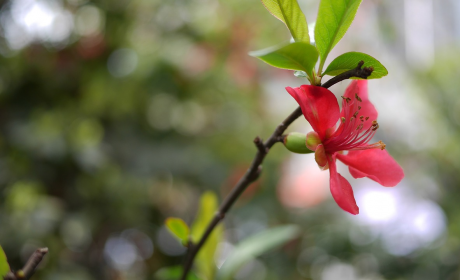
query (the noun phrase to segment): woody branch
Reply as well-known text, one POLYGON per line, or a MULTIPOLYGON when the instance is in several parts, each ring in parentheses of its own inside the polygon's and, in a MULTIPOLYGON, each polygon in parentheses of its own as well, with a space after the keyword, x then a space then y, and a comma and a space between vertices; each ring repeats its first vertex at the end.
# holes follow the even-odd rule
MULTIPOLYGON (((239 197, 251 183, 258 179, 262 170, 261 164, 273 145, 278 142, 282 141, 282 136, 284 132, 296 119, 303 114, 299 106, 280 124, 277 127, 267 141, 263 142, 261 138, 258 136, 253 140, 258 150, 253 160, 251 165, 242 178, 238 182, 222 203, 211 221, 208 225, 203 235, 197 244, 190 244, 183 270, 181 280, 186 280, 188 272, 189 272, 193 264, 195 258, 200 249, 201 249, 214 229, 224 218, 227 213, 239 197)), ((356 68, 347 71, 332 78, 323 84, 321 87, 328 88, 337 83, 352 77, 356 77, 366 79, 373 73, 373 67, 362 67, 364 62, 360 61, 356 68)))
POLYGON ((23 268, 15 272, 16 273, 10 272, 4 276, 4 280, 17 280, 30 279, 30 277, 34 274, 35 270, 40 263, 44 257, 48 252, 48 248, 39 248, 33 253, 26 263, 23 268))

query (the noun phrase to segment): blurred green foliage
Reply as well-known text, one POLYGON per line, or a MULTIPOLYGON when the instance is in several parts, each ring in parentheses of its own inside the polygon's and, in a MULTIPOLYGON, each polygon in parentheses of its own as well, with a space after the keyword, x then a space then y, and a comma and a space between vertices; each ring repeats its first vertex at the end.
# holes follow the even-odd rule
MULTIPOLYGON (((7 17, 11 2, 2 2, 2 33, 0 47, 0 242, 13 269, 19 269, 37 247, 47 246, 51 249, 33 279, 67 280, 114 279, 155 279, 155 273, 162 268, 182 264, 185 250, 163 225, 167 217, 180 217, 190 225, 198 213, 201 194, 210 189, 218 194, 221 200, 249 164, 256 150, 251 140, 257 135, 267 137, 279 122, 295 105, 285 92, 278 92, 293 107, 284 113, 268 105, 267 87, 295 86, 291 72, 273 69, 248 56, 247 52, 290 40, 285 27, 269 14, 259 1, 235 0, 121 0, 105 1, 68 0, 54 3, 72 15, 72 32, 59 42, 36 38, 23 47, 15 49, 7 39, 6 22, 14 20, 7 17)), ((352 221, 333 203, 323 203, 306 211, 288 209, 279 202, 277 185, 285 170, 279 167, 291 155, 280 145, 275 145, 265 163, 261 179, 249 189, 225 220, 225 243, 218 248, 224 255, 241 241, 268 228, 284 224, 297 224, 302 230, 301 237, 276 250, 253 259, 234 275, 236 279, 331 279, 329 275, 354 275, 355 279, 458 279, 460 251, 459 161, 460 151, 457 54, 459 50, 455 44, 450 52, 439 51, 447 56, 425 71, 402 65, 401 4, 376 0, 364 2, 355 22, 340 43, 350 42, 345 51, 379 52, 377 44, 385 45, 387 55, 380 60, 389 69, 390 91, 376 104, 382 114, 385 100, 392 100, 404 94, 408 100, 389 102, 397 121, 383 128, 381 137, 406 171, 406 184, 414 188, 406 197, 429 198, 441 206, 446 216, 447 229, 436 241, 406 255, 395 255, 387 252, 380 235, 373 234, 381 225, 371 226, 352 221), (398 105, 408 106, 426 103, 412 119, 398 105), (419 138, 409 138, 413 129, 426 127, 419 138), (360 26, 373 27, 371 35, 358 32, 360 26), (416 95, 396 90, 409 87, 416 95), (401 123, 407 124, 402 130, 397 130, 401 123)), ((298 1, 311 23, 317 11, 318 1, 298 1)), ((223 260, 216 257, 216 268, 221 267, 223 260)), ((428 225, 432 229, 437 221, 428 219, 428 225)), ((58 33, 63 25, 55 25, 53 32, 58 33)), ((305 159, 313 161, 312 155, 304 155, 305 159)))
POLYGON ((2 247, 0 245, 0 277, 2 277, 6 275, 10 270, 10 269, 7 258, 4 252, 2 247))
MULTIPOLYGON (((1 74, 0 115, 0 184, 0 240, 14 269, 19 269, 36 247, 47 246, 51 250, 34 279, 152 279, 155 271, 167 265, 181 264, 183 249, 174 254, 162 252, 156 244, 162 240, 159 233, 167 216, 179 216, 190 222, 196 214, 201 191, 212 189, 218 191, 234 167, 246 167, 254 150, 251 140, 255 133, 267 134, 274 124, 263 119, 267 115, 260 101, 257 62, 247 56, 251 37, 260 30, 268 37, 268 31, 259 28, 270 15, 263 14, 264 7, 241 1, 219 3, 212 1, 69 1, 60 4, 76 17, 84 7, 95 8, 102 22, 100 29, 88 35, 79 34, 76 26, 69 38, 57 45, 38 40, 19 50, 9 48, 7 37, 2 38, 1 74), (142 253, 142 242, 153 242, 153 250, 142 257, 124 259, 121 251, 119 259, 107 257, 110 239, 116 245, 124 240, 142 253), (130 236, 129 230, 137 230, 137 235, 130 236), (135 69, 129 72, 130 64, 135 63, 135 69)), ((5 14, 12 4, 3 3, 5 14)), ((269 35, 284 36, 280 25, 280 31, 269 35)))

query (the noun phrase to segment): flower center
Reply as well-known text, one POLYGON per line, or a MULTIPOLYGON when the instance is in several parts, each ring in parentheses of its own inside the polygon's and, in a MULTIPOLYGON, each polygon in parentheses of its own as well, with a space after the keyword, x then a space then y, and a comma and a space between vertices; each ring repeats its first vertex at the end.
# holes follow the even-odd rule
POLYGON ((372 149, 376 148, 385 149, 385 144, 381 141, 371 144, 367 144, 375 134, 379 126, 376 120, 372 120, 370 127, 368 124, 369 120, 369 116, 360 115, 361 105, 362 100, 356 92, 354 99, 342 96, 342 109, 343 115, 340 120, 340 124, 336 131, 327 139, 322 142, 327 153, 332 153, 347 150, 357 150, 372 149), (367 129, 363 131, 363 129, 366 124, 367 129))

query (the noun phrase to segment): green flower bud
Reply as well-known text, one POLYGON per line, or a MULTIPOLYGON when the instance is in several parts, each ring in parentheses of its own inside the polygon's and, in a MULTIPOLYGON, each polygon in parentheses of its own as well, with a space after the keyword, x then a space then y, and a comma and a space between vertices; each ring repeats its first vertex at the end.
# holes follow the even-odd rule
POLYGON ((302 154, 313 153, 313 151, 307 148, 306 143, 306 134, 295 132, 291 132, 293 133, 290 133, 284 137, 283 142, 285 146, 289 151, 302 154))

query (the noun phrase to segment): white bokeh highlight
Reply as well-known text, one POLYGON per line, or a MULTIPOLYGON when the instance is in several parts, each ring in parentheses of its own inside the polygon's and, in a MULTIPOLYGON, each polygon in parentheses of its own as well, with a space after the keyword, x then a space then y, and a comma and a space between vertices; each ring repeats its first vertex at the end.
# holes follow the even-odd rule
POLYGON ((383 188, 376 183, 366 179, 363 179, 367 181, 358 185, 355 192, 357 202, 360 208, 360 214, 353 219, 357 224, 358 229, 353 229, 350 233, 350 240, 356 245, 361 246, 358 236, 379 236, 381 240, 383 248, 390 254, 398 256, 406 256, 420 249, 441 244, 445 233, 447 224, 445 214, 438 204, 428 199, 417 197, 411 188, 403 183, 399 184, 397 188, 383 188), (368 232, 370 227, 373 232, 368 232))
POLYGON ((67 10, 63 8, 61 2, 57 1, 23 0, 16 0, 4 9, 0 17, 0 21, 4 31, 4 35, 9 47, 13 50, 19 50, 36 41, 57 44, 65 42, 72 33, 74 25, 73 15, 67 10))

